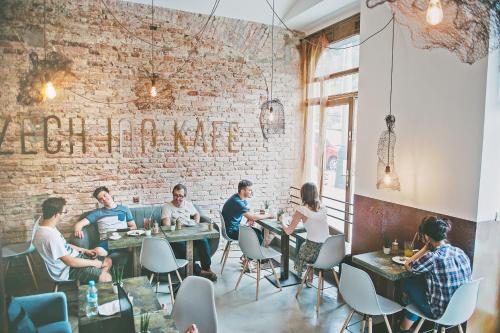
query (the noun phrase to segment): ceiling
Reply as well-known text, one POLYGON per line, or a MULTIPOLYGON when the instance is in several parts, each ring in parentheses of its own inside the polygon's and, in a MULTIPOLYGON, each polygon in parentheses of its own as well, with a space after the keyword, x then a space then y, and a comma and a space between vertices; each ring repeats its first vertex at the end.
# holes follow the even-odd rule
MULTIPOLYGON (((359 12, 359 8, 360 0, 275 0, 275 12, 281 17, 289 28, 309 34, 321 29, 337 21, 345 18, 359 12)), ((265 0, 221 0, 215 14, 216 16, 220 16, 257 22, 267 24, 271 24, 272 16, 272 12, 265 0)), ((206 14, 210 13, 216 0, 155 0, 154 3, 157 6, 196 13, 206 14)), ((151 4, 151 0, 124 0, 131 2, 145 4, 151 4)), ((275 25, 280 25, 279 19, 275 18, 275 25)), ((272 4, 272 0, 266 0, 272 4)))

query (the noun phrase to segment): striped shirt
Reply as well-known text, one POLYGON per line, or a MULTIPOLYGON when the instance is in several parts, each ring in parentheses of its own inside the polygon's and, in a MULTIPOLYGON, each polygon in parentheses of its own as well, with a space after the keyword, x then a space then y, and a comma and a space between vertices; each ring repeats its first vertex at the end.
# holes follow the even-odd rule
POLYGON ((431 311, 435 318, 441 317, 445 310, 454 292, 462 285, 471 280, 471 270, 469 258, 461 249, 448 244, 444 244, 433 250, 426 252, 423 256, 412 262, 411 267, 413 273, 419 274, 424 273, 427 283, 427 290, 426 295, 431 311))

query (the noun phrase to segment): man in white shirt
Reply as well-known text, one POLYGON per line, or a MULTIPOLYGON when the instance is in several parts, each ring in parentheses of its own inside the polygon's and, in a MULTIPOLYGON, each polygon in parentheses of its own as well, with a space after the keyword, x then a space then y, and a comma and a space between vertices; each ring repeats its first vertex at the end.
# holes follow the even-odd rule
POLYGON ((56 227, 59 222, 67 212, 65 209, 66 200, 60 197, 46 199, 42 205, 43 219, 35 235, 34 244, 40 255, 45 262, 51 276, 57 279, 64 280, 74 279, 78 280, 82 283, 87 283, 91 280, 98 282, 108 282, 112 280, 109 272, 112 263, 110 258, 101 257, 107 253, 102 248, 96 248, 91 250, 82 248, 68 243, 56 227))
MULTIPOLYGON (((173 199, 165 204, 162 210, 162 225, 166 226, 173 225, 178 221, 184 225, 191 225, 200 223, 200 215, 192 203, 186 199, 187 193, 187 188, 182 184, 176 184, 172 191, 173 199)), ((197 263, 194 268, 194 273, 207 278, 213 281, 217 281, 217 277, 215 273, 211 271, 211 255, 210 257, 211 249, 208 239, 201 239, 193 242, 194 247, 196 247, 200 258, 201 268, 197 263)), ((176 242, 171 244, 177 256, 182 258, 186 258, 186 242, 176 242)))

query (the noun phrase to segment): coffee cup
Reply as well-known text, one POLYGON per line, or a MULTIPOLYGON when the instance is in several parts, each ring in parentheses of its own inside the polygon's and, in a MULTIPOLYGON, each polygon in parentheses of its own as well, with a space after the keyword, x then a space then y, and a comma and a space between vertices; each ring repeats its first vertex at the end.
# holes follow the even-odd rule
POLYGON ((170 228, 171 231, 175 231, 176 227, 175 225, 171 225, 170 228))

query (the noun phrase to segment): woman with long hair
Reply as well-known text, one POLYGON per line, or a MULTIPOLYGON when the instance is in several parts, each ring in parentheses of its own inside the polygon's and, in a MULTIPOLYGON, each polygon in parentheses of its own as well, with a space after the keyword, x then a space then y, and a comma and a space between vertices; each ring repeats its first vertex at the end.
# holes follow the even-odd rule
MULTIPOLYGON (((291 224, 282 228, 288 235, 292 234, 300 221, 302 221, 307 232, 307 240, 301 245, 296 258, 294 268, 298 275, 301 276, 308 263, 314 263, 318 256, 322 245, 329 236, 329 229, 327 221, 327 214, 326 209, 320 202, 317 188, 315 184, 309 182, 302 185, 300 192, 302 203, 296 210, 292 218, 291 224)), ((312 282, 312 273, 307 280, 312 282)))

